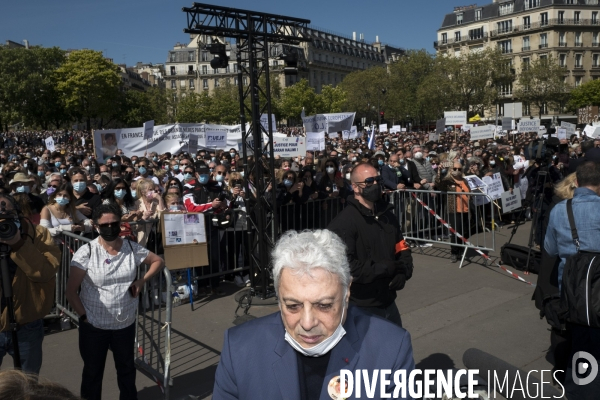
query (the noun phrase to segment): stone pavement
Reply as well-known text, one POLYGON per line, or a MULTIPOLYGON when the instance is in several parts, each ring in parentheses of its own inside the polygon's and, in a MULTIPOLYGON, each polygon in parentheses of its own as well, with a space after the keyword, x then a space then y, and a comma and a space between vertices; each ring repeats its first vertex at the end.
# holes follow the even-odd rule
MULTIPOLYGON (((411 333, 417 368, 463 368, 462 355, 467 348, 476 347, 525 370, 552 369, 546 358, 550 335, 547 323, 540 319, 531 299, 533 288, 513 278, 497 267, 483 265, 482 257, 475 257, 461 269, 449 262, 450 254, 448 245, 422 249, 424 254, 414 249, 415 272, 413 277, 399 294, 397 301, 403 320, 404 327, 411 333)), ((209 399, 212 391, 214 375, 222 346, 223 334, 226 329, 233 326, 235 303, 234 294, 241 289, 231 284, 223 284, 227 295, 219 298, 210 297, 195 303, 193 311, 188 303, 173 309, 172 361, 172 376, 171 399, 196 398, 209 399)), ((82 365, 78 350, 77 330, 50 333, 44 342, 44 360, 40 376, 61 383, 78 394, 82 365)), ((103 399, 118 399, 118 391, 113 360, 108 354, 103 390, 103 399)), ((140 400, 161 399, 161 392, 155 383, 138 372, 137 384, 140 400)), ((510 229, 504 228, 496 233, 496 252, 490 255, 494 258, 499 257, 500 248, 510 235, 510 229)), ((258 317, 277 311, 276 305, 252 306, 249 313, 258 317)), ((527 244, 530 223, 519 228, 513 243, 527 244)), ((6 357, 2 368, 11 368, 11 357, 6 357)), ((535 283, 537 276, 518 274, 535 283)))

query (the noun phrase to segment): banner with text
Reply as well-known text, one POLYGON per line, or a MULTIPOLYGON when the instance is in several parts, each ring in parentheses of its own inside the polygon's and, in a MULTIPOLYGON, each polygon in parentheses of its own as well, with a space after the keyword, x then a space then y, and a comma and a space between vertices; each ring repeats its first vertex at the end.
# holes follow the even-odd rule
POLYGON ((518 124, 518 131, 519 133, 528 132, 533 132, 538 133, 540 129, 540 119, 535 118, 533 119, 521 119, 518 124))
POLYGON ((279 156, 283 158, 302 156, 302 157, 306 156, 306 147, 305 138, 301 137, 291 137, 281 138, 273 138, 273 142, 274 156, 279 156))
POLYGON ((318 114, 303 118, 303 124, 306 132, 315 132, 324 131, 327 133, 341 132, 345 130, 351 130, 355 116, 355 112, 349 112, 345 113, 318 114))
POLYGON ((379 127, 379 131, 380 133, 385 132, 389 131, 388 130, 388 128, 387 124, 380 124, 379 127))
POLYGON ((567 138, 570 138, 571 136, 576 134, 576 124, 571 123, 563 121, 561 121, 561 127, 566 129, 566 132, 567 138))
POLYGON ((445 124, 454 126, 459 125, 463 125, 467 124, 467 112, 465 111, 452 111, 450 112, 444 112, 444 117, 446 120, 445 124))
POLYGON ((494 125, 485 125, 483 126, 472 127, 470 131, 470 140, 473 141, 484 139, 493 139, 496 128, 494 125))
MULTIPOLYGON (((325 150, 325 132, 306 132, 306 151, 318 151, 325 150)), ((345 131, 348 132, 350 131, 345 131)))

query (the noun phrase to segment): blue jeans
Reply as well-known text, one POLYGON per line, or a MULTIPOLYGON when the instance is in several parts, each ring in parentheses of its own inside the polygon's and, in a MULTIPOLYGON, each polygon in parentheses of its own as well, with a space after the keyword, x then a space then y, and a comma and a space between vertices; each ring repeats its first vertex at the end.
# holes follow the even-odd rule
POLYGON ((79 329, 79 348, 84 364, 81 387, 81 397, 87 400, 100 400, 102 396, 102 382, 108 350, 112 350, 117 376, 117 381, 120 393, 120 400, 137 400, 137 391, 135 383, 136 377, 136 372, 134 360, 135 322, 126 328, 115 330, 106 330, 97 328, 86 322, 81 322, 79 329))
MULTIPOLYGON (((19 327, 18 332, 18 337, 21 365, 22 370, 27 373, 38 374, 41 368, 42 362, 42 345, 44 334, 43 320, 39 319, 19 327)), ((0 366, 5 355, 7 354, 14 356, 13 350, 12 331, 0 332, 0 366)))

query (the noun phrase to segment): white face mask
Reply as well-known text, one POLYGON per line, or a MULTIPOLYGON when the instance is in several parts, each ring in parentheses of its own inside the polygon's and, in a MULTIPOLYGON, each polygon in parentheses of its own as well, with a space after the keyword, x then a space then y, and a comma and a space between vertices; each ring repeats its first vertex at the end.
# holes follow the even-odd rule
POLYGON ((341 317, 340 323, 332 335, 320 343, 308 349, 303 348, 286 330, 285 333, 285 340, 297 351, 303 355, 310 357, 318 357, 326 354, 337 345, 346 333, 346 332, 342 325, 345 309, 344 307, 341 317))
POLYGON ((347 173, 345 176, 347 180, 350 180, 351 178, 351 173, 347 173))

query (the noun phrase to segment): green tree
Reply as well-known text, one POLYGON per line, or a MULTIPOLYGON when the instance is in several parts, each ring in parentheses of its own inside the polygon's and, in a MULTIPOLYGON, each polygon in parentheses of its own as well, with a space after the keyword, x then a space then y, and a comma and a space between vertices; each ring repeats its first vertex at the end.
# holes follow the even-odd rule
POLYGON ((196 123, 205 122, 210 112, 212 102, 212 98, 208 96, 208 92, 204 91, 198 94, 193 92, 188 94, 180 100, 178 101, 176 111, 176 117, 175 115, 176 122, 185 123, 196 123))
POLYGON ((574 111, 587 106, 600 106, 600 80, 593 80, 583 84, 578 87, 573 89, 570 93, 570 99, 568 105, 569 110, 574 111))
POLYGON ((521 70, 518 76, 518 88, 514 93, 520 100, 534 105, 538 108, 540 117, 545 106, 559 107, 567 102, 569 94, 569 87, 564 81, 564 76, 568 72, 555 61, 550 55, 548 58, 538 59, 524 66, 521 70))
POLYGON ((148 100, 150 104, 152 111, 152 115, 156 125, 166 124, 175 120, 169 120, 168 109, 168 104, 167 93, 166 89, 157 87, 153 87, 148 89, 145 93, 148 100))
POLYGON ((313 88, 309 86, 307 79, 303 79, 293 85, 283 89, 280 104, 280 108, 281 118, 290 119, 298 121, 304 106, 306 116, 316 113, 316 102, 317 96, 313 88))
POLYGON ((121 98, 119 91, 121 80, 118 67, 103 57, 101 52, 90 50, 78 50, 70 53, 66 61, 57 69, 58 81, 57 87, 64 99, 67 111, 76 119, 86 121, 88 129, 91 129, 91 119, 111 119, 115 114, 115 103, 120 102, 121 98))
POLYGON ((368 121, 377 121, 377 112, 387 110, 387 95, 390 90, 390 79, 386 69, 382 67, 374 67, 365 70, 352 72, 346 76, 339 86, 347 95, 344 110, 357 112, 357 118, 366 117, 368 121), (386 93, 382 94, 382 89, 385 89, 386 93))
POLYGON ((215 88, 211 97, 211 101, 209 109, 207 111, 207 122, 226 124, 231 124, 239 122, 240 109, 239 98, 239 88, 227 81, 224 85, 215 88))
POLYGON ((316 96, 317 106, 316 113, 338 113, 342 111, 347 99, 345 91, 339 86, 335 87, 331 85, 327 85, 322 87, 321 93, 316 96))
MULTIPOLYGON (((142 126, 144 122, 154 119, 154 112, 150 97, 147 93, 135 90, 129 90, 125 95, 125 106, 123 109, 122 122, 128 127, 137 127, 142 126)), ((155 119, 155 124, 159 124, 155 119)))

